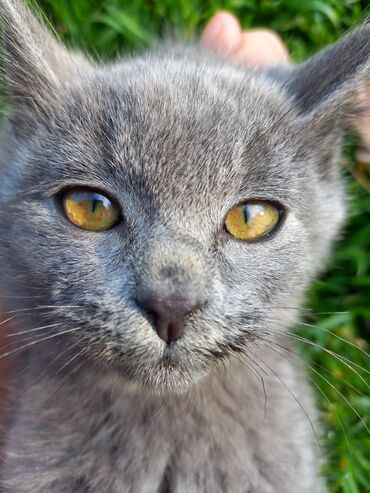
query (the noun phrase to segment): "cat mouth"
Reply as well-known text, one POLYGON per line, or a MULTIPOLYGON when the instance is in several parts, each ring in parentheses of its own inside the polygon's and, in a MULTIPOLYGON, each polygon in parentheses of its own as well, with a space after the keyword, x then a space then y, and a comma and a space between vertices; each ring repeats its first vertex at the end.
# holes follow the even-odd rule
POLYGON ((179 366, 179 358, 177 354, 176 355, 179 344, 175 341, 170 343, 165 346, 162 354, 160 359, 160 363, 164 368, 168 369, 175 368, 179 366))

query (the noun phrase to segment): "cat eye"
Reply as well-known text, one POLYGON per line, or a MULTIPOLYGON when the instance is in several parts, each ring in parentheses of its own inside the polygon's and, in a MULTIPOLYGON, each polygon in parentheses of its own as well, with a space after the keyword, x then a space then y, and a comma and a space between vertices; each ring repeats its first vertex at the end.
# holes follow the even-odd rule
POLYGON ((255 200, 241 203, 232 208, 228 213, 225 220, 225 228, 228 233, 235 238, 240 240, 251 241, 268 236, 278 226, 282 213, 282 209, 272 202, 260 200, 255 200))
POLYGON ((116 203, 101 192, 96 190, 82 187, 77 187, 65 191, 62 195, 62 203, 64 211, 69 221, 80 228, 96 232, 108 230, 120 222, 122 217, 120 209, 116 203))

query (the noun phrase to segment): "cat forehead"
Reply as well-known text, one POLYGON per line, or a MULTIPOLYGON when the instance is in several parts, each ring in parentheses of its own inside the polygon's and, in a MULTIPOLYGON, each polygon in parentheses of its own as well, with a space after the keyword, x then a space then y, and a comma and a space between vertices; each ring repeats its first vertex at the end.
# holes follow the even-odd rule
POLYGON ((212 182, 215 189, 223 190, 226 183, 231 187, 234 180, 236 188, 247 177, 264 186, 271 180, 275 189, 279 181, 291 179, 291 170, 288 162, 294 146, 294 119, 291 105, 280 87, 262 75, 225 64, 213 64, 181 59, 154 58, 149 56, 135 60, 98 69, 87 78, 80 79, 65 100, 55 128, 63 128, 60 165, 68 173, 77 179, 83 172, 84 182, 90 175, 105 182, 114 178, 114 182, 133 185, 150 181, 159 193, 173 192, 177 187, 196 189, 205 177, 212 182), (280 168, 276 174, 276 162, 280 168))
POLYGON ((127 63, 113 65, 107 70, 103 68, 95 73, 88 92, 87 108, 95 103, 98 111, 111 111, 111 116, 117 124, 129 124, 136 130, 135 124, 148 125, 153 129, 160 129, 165 125, 182 126, 185 134, 196 124, 198 129, 203 131, 218 125, 224 125, 225 129, 232 126, 233 130, 240 129, 244 135, 254 134, 257 126, 265 129, 278 118, 282 117, 289 110, 290 103, 282 88, 261 72, 254 71, 228 64, 207 63, 206 58, 198 60, 165 58, 147 56, 127 63))

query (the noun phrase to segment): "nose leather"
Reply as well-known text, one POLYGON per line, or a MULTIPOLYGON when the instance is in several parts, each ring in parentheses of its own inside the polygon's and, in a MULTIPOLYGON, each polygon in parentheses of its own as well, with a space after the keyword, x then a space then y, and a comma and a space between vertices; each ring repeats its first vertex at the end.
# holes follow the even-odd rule
POLYGON ((180 298, 173 295, 162 296, 160 297, 154 293, 151 293, 141 297, 138 301, 139 305, 153 316, 156 330, 159 337, 169 344, 170 343, 175 341, 182 337, 184 330, 185 317, 194 310, 199 307, 199 303, 185 298, 180 298))

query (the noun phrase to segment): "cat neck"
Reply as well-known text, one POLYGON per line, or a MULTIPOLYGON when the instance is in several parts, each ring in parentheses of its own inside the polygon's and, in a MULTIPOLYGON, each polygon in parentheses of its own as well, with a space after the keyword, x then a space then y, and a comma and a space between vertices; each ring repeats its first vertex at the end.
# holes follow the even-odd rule
MULTIPOLYGON (((59 370, 53 362, 52 348, 45 346, 42 352, 36 346, 29 355, 29 365, 24 372, 13 409, 14 420, 8 444, 8 478, 15 483, 14 471, 20 469, 32 474, 38 464, 45 464, 48 474, 43 477, 46 492, 59 480, 62 470, 71 475, 71 484, 62 483, 61 488, 52 491, 77 491, 71 486, 79 483, 81 476, 99 485, 97 490, 103 492, 108 478, 118 486, 111 492, 132 491, 167 491, 162 485, 165 477, 172 476, 187 486, 183 491, 200 491, 198 482, 212 485, 205 491, 219 491, 219 466, 224 465, 223 475, 228 486, 227 491, 240 491, 240 484, 246 484, 259 471, 273 468, 276 461, 276 449, 286 455, 285 460, 293 463, 301 448, 301 439, 293 447, 290 435, 311 438, 312 431, 308 421, 302 420, 301 410, 290 391, 307 411, 311 414, 311 405, 307 398, 309 394, 300 375, 286 359, 271 351, 261 350, 253 356, 253 362, 245 356, 245 361, 235 358, 221 366, 197 385, 180 395, 170 394, 156 394, 127 380, 115 371, 97 366, 91 361, 74 359, 75 371, 68 365, 59 370), (265 443, 261 458, 258 446, 265 443), (270 457, 266 458, 266 450, 271 451, 270 457)), ((291 492, 281 476, 277 491, 291 492)), ((257 482, 267 480, 262 472, 257 482)), ((310 469, 315 457, 309 456, 310 469)))

